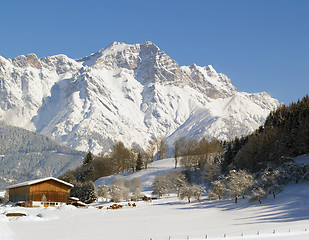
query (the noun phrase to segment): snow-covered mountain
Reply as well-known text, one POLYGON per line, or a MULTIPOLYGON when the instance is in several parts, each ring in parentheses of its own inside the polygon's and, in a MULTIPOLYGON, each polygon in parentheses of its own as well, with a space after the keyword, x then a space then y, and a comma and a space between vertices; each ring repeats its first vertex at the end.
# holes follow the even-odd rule
POLYGON ((0 119, 9 124, 36 131, 51 137, 60 143, 64 143, 78 150, 92 150, 95 154, 108 149, 115 141, 120 140, 129 146, 134 143, 144 147, 150 139, 159 136, 166 136, 170 144, 178 138, 182 136, 189 138, 214 137, 221 139, 229 139, 250 133, 263 123, 269 112, 278 106, 278 101, 265 93, 257 93, 251 94, 237 91, 227 76, 221 73, 217 73, 211 65, 200 67, 195 65, 182 67, 151 42, 133 45, 115 42, 108 47, 86 57, 75 60, 63 55, 40 58, 33 54, 19 56, 13 59, 6 59, 0 56, 0 119))

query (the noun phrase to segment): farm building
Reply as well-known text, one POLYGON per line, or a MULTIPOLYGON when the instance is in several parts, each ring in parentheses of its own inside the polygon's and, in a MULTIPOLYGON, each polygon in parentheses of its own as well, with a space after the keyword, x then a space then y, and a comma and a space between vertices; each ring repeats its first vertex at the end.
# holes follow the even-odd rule
POLYGON ((13 185, 7 188, 9 192, 9 200, 12 202, 17 202, 22 204, 22 205, 31 207, 38 206, 53 206, 62 204, 67 202, 70 195, 70 190, 73 186, 73 185, 64 181, 51 177, 40 179, 25 182, 13 185))

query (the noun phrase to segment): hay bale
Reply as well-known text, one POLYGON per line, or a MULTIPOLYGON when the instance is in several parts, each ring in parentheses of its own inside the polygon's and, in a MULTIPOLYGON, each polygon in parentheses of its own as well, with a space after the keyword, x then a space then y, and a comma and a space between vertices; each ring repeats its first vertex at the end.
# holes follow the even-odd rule
POLYGON ((8 213, 7 212, 6 217, 19 217, 26 216, 26 214, 22 213, 8 213))

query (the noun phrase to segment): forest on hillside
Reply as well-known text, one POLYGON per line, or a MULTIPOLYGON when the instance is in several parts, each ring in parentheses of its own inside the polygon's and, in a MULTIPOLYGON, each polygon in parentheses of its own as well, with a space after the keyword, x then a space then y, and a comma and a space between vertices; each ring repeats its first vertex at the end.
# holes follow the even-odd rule
POLYGON ((20 128, 6 125, 6 124, 0 122, 0 189, 4 189, 11 184, 48 176, 57 176, 63 173, 68 169, 77 167, 81 163, 85 153, 77 151, 68 147, 59 144, 48 137, 20 128))

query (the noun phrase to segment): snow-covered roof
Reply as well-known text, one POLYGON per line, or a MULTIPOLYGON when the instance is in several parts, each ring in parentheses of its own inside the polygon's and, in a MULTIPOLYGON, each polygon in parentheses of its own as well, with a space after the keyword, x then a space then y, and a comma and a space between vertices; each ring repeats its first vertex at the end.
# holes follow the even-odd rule
POLYGON ((52 177, 48 177, 46 178, 38 179, 24 182, 13 185, 6 188, 6 189, 10 189, 24 186, 28 186, 36 184, 42 182, 50 180, 54 180, 61 183, 71 187, 73 187, 75 186, 71 184, 56 178, 52 177))
POLYGON ((79 201, 79 198, 75 197, 69 197, 70 200, 79 201))

